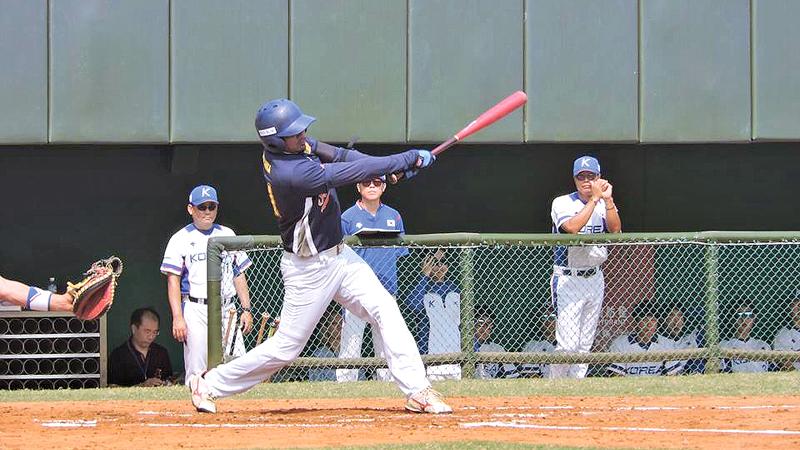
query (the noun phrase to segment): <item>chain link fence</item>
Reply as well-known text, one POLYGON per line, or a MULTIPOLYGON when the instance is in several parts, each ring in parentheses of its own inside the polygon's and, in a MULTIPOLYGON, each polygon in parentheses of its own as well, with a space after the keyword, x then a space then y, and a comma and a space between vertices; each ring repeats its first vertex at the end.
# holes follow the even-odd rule
MULTIPOLYGON (((635 234, 572 236, 544 235, 487 235, 467 234, 406 236, 402 241, 350 240, 352 248, 372 263, 381 281, 394 296, 418 345, 430 379, 548 377, 566 376, 669 375, 716 372, 761 372, 800 369, 800 233, 732 233, 708 232, 679 234, 635 234), (608 256, 602 264, 589 267, 570 267, 569 258, 575 251, 608 256)), ((376 344, 369 327, 333 302, 296 362, 274 376, 273 380, 339 380, 389 379, 384 360, 375 356, 376 344)), ((284 292, 278 263, 283 252, 277 237, 220 238, 209 245, 209 293, 215 292, 219 302, 220 283, 231 282, 211 265, 222 262, 226 251, 246 250, 253 263, 247 274, 256 329, 244 337, 249 350, 267 336, 271 318, 279 316, 284 292)), ((209 326, 209 356, 212 363, 221 359, 219 327, 209 326)))

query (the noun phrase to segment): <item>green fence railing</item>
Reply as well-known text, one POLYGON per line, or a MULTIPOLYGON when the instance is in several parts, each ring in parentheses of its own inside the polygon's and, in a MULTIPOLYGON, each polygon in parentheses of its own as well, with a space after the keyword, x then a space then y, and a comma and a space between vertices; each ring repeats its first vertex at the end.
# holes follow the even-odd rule
MULTIPOLYGON (((428 368, 445 364, 460 365, 459 373, 444 373, 444 377, 546 376, 552 364, 589 364, 589 375, 632 374, 658 371, 659 363, 664 374, 677 363, 683 373, 701 372, 785 370, 800 366, 800 339, 795 349, 786 337, 800 328, 800 232, 709 232, 681 233, 639 233, 576 235, 538 234, 484 234, 466 233, 413 235, 387 240, 348 238, 347 243, 357 251, 404 247, 409 255, 384 262, 396 269, 397 287, 396 297, 407 323, 423 349, 433 342, 454 342, 462 351, 422 355, 428 368), (570 293, 579 301, 601 286, 602 302, 595 331, 566 322, 565 299, 551 301, 555 257, 577 251, 608 255, 596 274, 586 271, 570 293), (592 331, 592 347, 589 353, 559 351, 554 334, 557 330, 565 341, 592 331), (452 309, 445 320, 458 320, 458 336, 437 334, 445 318, 437 305, 447 305, 446 296, 458 305, 457 315, 452 309), (441 290, 421 293, 415 289, 432 266, 436 269, 430 278, 441 290), (442 286, 451 286, 452 293, 444 293, 442 286)), ((257 329, 263 315, 279 316, 283 292, 278 263, 283 253, 279 236, 242 236, 210 239, 208 248, 209 338, 209 366, 223 362, 221 293, 223 285, 230 282, 225 266, 229 252, 246 251, 255 264, 246 272, 257 329)), ((358 372, 361 379, 372 376, 375 368, 385 367, 385 360, 372 356, 370 334, 350 333, 350 318, 342 319, 341 309, 334 304, 298 359, 276 379, 304 379, 312 368, 317 379, 341 379, 343 371, 358 372), (342 355, 349 344, 349 357, 319 357, 311 355, 342 355)), ((247 349, 257 345, 257 331, 244 337, 247 349)))

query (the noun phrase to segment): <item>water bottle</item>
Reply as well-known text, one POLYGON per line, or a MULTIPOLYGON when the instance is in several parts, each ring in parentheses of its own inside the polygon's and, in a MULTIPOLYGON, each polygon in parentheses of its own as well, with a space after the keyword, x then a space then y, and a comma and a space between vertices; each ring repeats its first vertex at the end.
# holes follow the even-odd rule
POLYGON ((57 285, 54 277, 50 277, 49 279, 49 283, 47 288, 49 292, 56 293, 57 289, 57 285))

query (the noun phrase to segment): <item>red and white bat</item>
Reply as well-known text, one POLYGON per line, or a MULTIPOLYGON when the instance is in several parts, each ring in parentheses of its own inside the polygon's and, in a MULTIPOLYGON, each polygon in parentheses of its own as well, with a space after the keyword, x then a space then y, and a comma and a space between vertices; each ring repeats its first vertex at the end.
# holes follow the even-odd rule
POLYGON ((454 145, 465 138, 503 118, 527 102, 527 95, 522 91, 516 91, 483 113, 452 137, 434 148, 430 153, 437 155, 443 152, 448 148, 454 145))
MULTIPOLYGON (((431 152, 434 155, 438 155, 465 138, 503 118, 527 102, 527 96, 525 92, 521 91, 516 91, 483 113, 448 140, 435 147, 431 152)), ((402 172, 391 174, 389 179, 392 184, 398 183, 403 176, 402 172)))

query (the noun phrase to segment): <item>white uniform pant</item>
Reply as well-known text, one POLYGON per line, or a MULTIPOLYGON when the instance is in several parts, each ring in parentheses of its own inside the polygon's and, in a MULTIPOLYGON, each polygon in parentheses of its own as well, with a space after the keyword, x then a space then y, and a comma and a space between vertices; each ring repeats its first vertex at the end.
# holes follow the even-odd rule
MULTIPOLYGON (((556 328, 557 352, 566 352, 589 353, 594 341, 604 295, 604 278, 602 273, 599 269, 595 275, 588 277, 554 274, 551 280, 551 291, 557 316, 556 328)), ((550 378, 585 378, 588 368, 588 364, 553 364, 550 368, 550 378)))
MULTIPOLYGON (((343 358, 356 358, 360 357, 363 343, 363 337, 367 322, 359 318, 348 310, 345 310, 342 324, 340 350, 338 357, 343 358)), ((338 382, 358 381, 359 369, 336 369, 336 378, 338 382)), ((373 346, 377 357, 384 357, 382 349, 383 343, 380 335, 374 327, 370 327, 373 339, 373 346)), ((387 369, 379 368, 376 372, 377 379, 383 381, 392 381, 391 377, 387 369)))
MULTIPOLYGON (((183 313, 187 329, 186 340, 183 347, 184 351, 185 382, 188 386, 188 379, 191 374, 204 372, 207 368, 208 333, 207 329, 208 321, 207 306, 193 302, 185 301, 183 305, 183 313)), ((233 328, 228 335, 228 341, 223 347, 223 354, 235 357, 244 355, 246 351, 241 331, 236 332, 233 328)), ((223 339, 227 332, 228 314, 231 309, 236 316, 235 309, 231 308, 222 312, 222 333, 223 339)), ((238 317, 233 320, 233 327, 238 327, 238 317)))
POLYGON ((275 335, 241 357, 209 371, 205 376, 211 394, 218 397, 230 396, 247 390, 268 378, 299 355, 332 299, 357 316, 371 324, 383 338, 383 350, 391 374, 402 391, 408 396, 430 386, 415 342, 393 298, 381 284, 370 267, 349 247, 343 245, 340 254, 335 247, 312 257, 302 257, 286 252, 280 261, 285 290, 280 324, 275 335))

